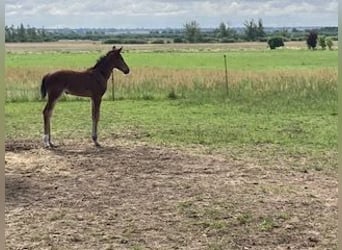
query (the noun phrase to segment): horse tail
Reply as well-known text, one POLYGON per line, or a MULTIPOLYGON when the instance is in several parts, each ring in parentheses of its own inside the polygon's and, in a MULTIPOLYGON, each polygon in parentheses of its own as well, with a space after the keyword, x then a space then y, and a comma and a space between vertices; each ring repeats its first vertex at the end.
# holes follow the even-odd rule
POLYGON ((48 75, 48 74, 44 76, 42 80, 41 89, 40 87, 41 97, 44 99, 47 93, 46 84, 46 79, 48 75))

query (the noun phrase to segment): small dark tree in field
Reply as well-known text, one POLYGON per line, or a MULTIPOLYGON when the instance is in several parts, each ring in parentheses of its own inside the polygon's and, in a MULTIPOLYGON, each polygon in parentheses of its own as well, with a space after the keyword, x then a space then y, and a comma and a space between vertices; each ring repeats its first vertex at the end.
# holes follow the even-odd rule
POLYGON ((309 49, 315 50, 317 45, 317 41, 318 35, 316 31, 310 31, 309 35, 307 37, 306 42, 309 49))
POLYGON ((268 41, 268 44, 270 48, 271 49, 275 49, 275 48, 284 46, 283 38, 281 37, 272 37, 274 38, 270 38, 268 41))

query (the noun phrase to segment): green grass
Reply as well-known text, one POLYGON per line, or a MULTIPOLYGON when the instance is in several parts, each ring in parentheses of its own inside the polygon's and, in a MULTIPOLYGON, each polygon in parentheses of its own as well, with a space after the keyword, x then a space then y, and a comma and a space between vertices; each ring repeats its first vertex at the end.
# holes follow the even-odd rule
MULTIPOLYGON (((201 145, 211 148, 237 147, 241 146, 254 147, 260 145, 274 145, 290 151, 306 151, 335 150, 337 145, 337 133, 336 128, 337 118, 334 107, 323 107, 317 110, 310 109, 294 111, 293 109, 287 112, 285 108, 277 111, 271 106, 266 109, 266 104, 259 105, 255 103, 254 108, 246 109, 241 103, 227 101, 223 103, 210 103, 202 104, 183 101, 142 101, 121 101, 113 102, 107 101, 103 102, 99 132, 100 138, 114 138, 121 137, 133 140, 141 140, 161 144, 185 146, 194 145, 201 145)), ((90 102, 58 102, 52 121, 53 135, 57 140, 73 138, 78 139, 90 138, 91 125, 90 102)), ((30 138, 34 139, 41 138, 43 128, 41 112, 45 103, 39 102, 31 102, 29 103, 8 103, 5 107, 6 135, 7 139, 23 138, 30 138)))
MULTIPOLYGON (((277 50, 273 51, 265 50, 257 50, 255 51, 238 51, 216 52, 195 52, 189 53, 185 52, 161 53, 154 52, 140 53, 135 52, 129 53, 125 53, 124 57, 127 63, 132 69, 144 67, 182 69, 224 69, 223 54, 227 54, 228 65, 229 69, 236 70, 257 70, 288 69, 333 67, 337 67, 337 51, 320 51, 298 50, 277 50)), ((33 53, 21 54, 11 53, 6 55, 6 67, 9 68, 13 67, 24 68, 28 67, 33 68, 45 67, 58 69, 63 68, 73 69, 86 68, 93 66, 100 55, 104 54, 103 52, 79 53, 33 53)))

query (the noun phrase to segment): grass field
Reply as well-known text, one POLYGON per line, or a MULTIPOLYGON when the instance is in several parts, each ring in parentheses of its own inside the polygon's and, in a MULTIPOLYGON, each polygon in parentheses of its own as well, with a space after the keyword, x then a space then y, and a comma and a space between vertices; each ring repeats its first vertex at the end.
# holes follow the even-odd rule
MULTIPOLYGON (((223 55, 226 54, 228 58, 229 69, 234 70, 242 70, 246 71, 301 68, 304 69, 309 68, 336 67, 337 51, 329 51, 289 50, 278 50, 273 51, 265 50, 256 50, 254 51, 238 51, 200 52, 196 51, 184 52, 149 52, 129 51, 124 54, 127 63, 133 68, 137 68, 141 67, 148 68, 194 69, 212 69, 221 70, 224 68, 223 59, 223 55)), ((47 68, 55 69, 62 68, 71 68, 80 69, 90 67, 95 63, 97 58, 104 53, 98 52, 65 52, 63 53, 49 52, 43 53, 11 53, 6 56, 6 66, 9 68, 20 68, 49 66, 47 68)))
MULTIPOLYGON (((115 102, 105 101, 102 106, 102 117, 100 125, 100 136, 105 138, 126 133, 134 133, 139 139, 164 144, 173 144, 182 146, 191 145, 202 145, 214 148, 272 145, 282 148, 291 152, 306 152, 335 151, 337 146, 336 115, 336 110, 327 107, 314 110, 306 110, 302 107, 294 112, 294 106, 275 110, 271 107, 267 107, 266 103, 257 105, 252 103, 245 106, 232 102, 199 104, 182 101, 121 101, 115 102)), ((91 126, 90 102, 61 102, 56 107, 53 123, 53 131, 57 138, 89 138, 91 126)), ((21 138, 32 139, 40 138, 42 131, 42 117, 41 110, 45 104, 38 102, 29 103, 10 103, 6 105, 7 139, 21 138)))
MULTIPOLYGON (((201 93, 194 94, 202 98, 205 93, 222 93, 222 89, 226 87, 225 80, 223 55, 226 54, 228 58, 228 78, 231 95, 235 96, 249 86, 252 91, 264 92, 264 90, 272 89, 276 91, 289 88, 295 91, 302 88, 331 85, 335 86, 337 71, 337 51, 282 50, 276 51, 261 50, 241 51, 197 52, 197 50, 188 52, 158 52, 154 51, 148 52, 134 51, 125 53, 125 59, 132 69, 131 74, 127 77, 117 72, 115 76, 115 96, 119 99, 158 99, 167 97, 172 91, 181 96, 192 95, 198 88, 201 93)), ((82 70, 92 66, 103 52, 92 52, 88 53, 72 52, 63 53, 47 51, 37 53, 9 53, 6 57, 6 80, 7 88, 6 97, 8 101, 16 101, 39 100, 39 88, 42 76, 48 72, 64 68, 82 70)), ((111 91, 108 91, 104 99, 111 99, 111 91)))
MULTIPOLYGON (((198 48, 190 49, 186 52, 161 52, 157 50, 135 50, 131 48, 124 56, 132 72, 126 77, 120 72, 115 72, 115 99, 120 100, 134 100, 138 102, 124 101, 112 103, 107 101, 103 106, 103 119, 109 119, 107 123, 123 127, 129 126, 130 118, 126 124, 121 116, 115 118, 115 113, 123 109, 129 117, 139 119, 137 123, 149 130, 153 124, 181 124, 188 119, 187 126, 178 128, 168 127, 152 136, 157 141, 196 144, 201 143, 206 145, 247 144, 269 143, 284 146, 290 144, 306 148, 320 148, 333 149, 337 146, 335 129, 337 109, 337 51, 311 51, 303 49, 289 49, 272 51, 263 49, 240 51, 230 50, 215 52, 215 45, 212 49, 200 52, 198 48), (222 54, 228 54, 228 92, 226 88, 222 54), (263 120, 271 121, 258 128, 263 120), (214 134, 219 130, 224 136, 214 134), (306 126, 311 123, 316 126, 306 126), (196 133, 201 135, 196 139, 196 133), (247 128, 240 128, 241 124, 247 128), (249 118, 252 122, 246 122, 249 118)), ((8 53, 6 59, 7 102, 40 101, 39 90, 41 78, 45 73, 64 68, 80 70, 92 66, 103 52, 95 51, 88 53, 71 51, 66 53, 42 51, 31 53, 8 53)), ((43 103, 35 102, 25 104, 7 104, 8 110, 15 106, 13 117, 21 117, 25 121, 25 116, 39 118, 43 103), (18 113, 29 106, 22 116, 18 113)), ((81 117, 89 117, 89 104, 68 103, 61 106, 76 106, 78 110, 72 109, 77 115, 82 114, 77 120, 84 121, 79 128, 85 128, 89 120, 81 117)), ((32 127, 32 131, 26 130, 26 137, 40 134, 39 127, 32 127)), ((9 125, 7 136, 16 137, 15 131, 9 125)), ((111 100, 111 84, 104 99, 111 100)), ((57 106, 56 115, 66 110, 57 106)), ((60 114, 67 119, 73 114, 60 114)), ((104 135, 110 126, 104 125, 104 135)), ((9 121, 18 122, 10 118, 9 121)), ((63 99, 76 99, 68 97, 63 99)), ((77 98, 78 101, 86 100, 77 98)))
POLYGON ((127 76, 115 72, 115 101, 111 101, 111 88, 107 93, 102 104, 99 128, 99 141, 105 146, 101 149, 93 149, 90 138, 91 128, 90 102, 86 99, 65 97, 57 104, 52 120, 52 136, 60 147, 55 150, 47 150, 41 147, 43 103, 39 96, 40 79, 45 73, 63 68, 80 70, 92 66, 105 50, 99 44, 59 45, 52 44, 38 48, 9 46, 6 62, 6 82, 7 86, 5 112, 6 134, 6 220, 8 236, 7 244, 11 248, 44 248, 58 245, 60 249, 154 249, 239 249, 243 248, 254 249, 336 249, 337 207, 337 51, 311 51, 295 47, 273 51, 266 50, 262 44, 246 44, 247 49, 226 47, 222 45, 203 45, 179 47, 128 46, 124 57, 132 72, 127 76), (223 58, 224 53, 228 58, 229 85, 226 90, 223 58), (25 227, 19 221, 27 221, 25 227))

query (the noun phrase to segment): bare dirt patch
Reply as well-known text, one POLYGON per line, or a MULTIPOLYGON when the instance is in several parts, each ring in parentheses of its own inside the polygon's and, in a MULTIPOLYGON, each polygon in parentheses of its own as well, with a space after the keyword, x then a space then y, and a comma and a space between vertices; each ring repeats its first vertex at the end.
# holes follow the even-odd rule
POLYGON ((337 215, 337 178, 334 171, 298 171, 294 168, 289 167, 285 161, 275 161, 269 164, 259 165, 250 159, 242 160, 235 160, 215 155, 206 155, 148 145, 107 141, 101 149, 94 148, 89 142, 83 143, 71 141, 53 150, 43 149, 37 141, 9 141, 6 145, 6 249, 310 249, 336 249, 337 215))

